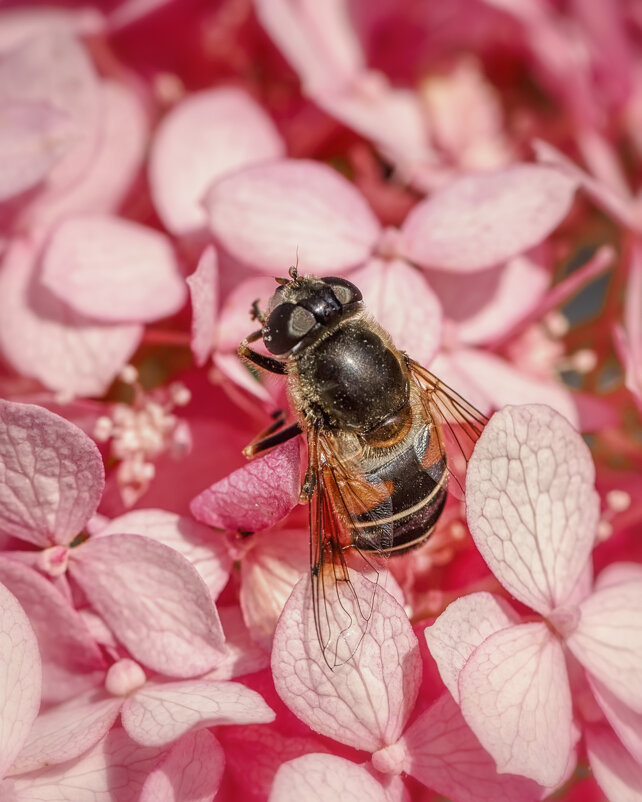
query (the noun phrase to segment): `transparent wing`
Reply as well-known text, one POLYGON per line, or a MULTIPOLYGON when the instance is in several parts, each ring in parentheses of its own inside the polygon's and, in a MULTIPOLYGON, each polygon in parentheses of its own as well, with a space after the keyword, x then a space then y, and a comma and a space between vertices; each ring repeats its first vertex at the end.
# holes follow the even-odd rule
POLYGON ((373 502, 378 502, 376 508, 380 509, 380 494, 367 490, 367 481, 351 474, 334 452, 331 445, 317 429, 313 427, 308 430, 308 445, 309 449, 308 478, 312 482, 313 490, 309 508, 310 552, 312 599, 316 634, 325 662, 333 670, 346 662, 354 655, 366 632, 373 608, 379 580, 380 561, 376 557, 362 552, 353 545, 349 529, 353 522, 375 519, 379 512, 373 513, 373 502), (364 599, 356 594, 349 577, 349 564, 367 573, 374 583, 371 599, 364 599))
POLYGON ((448 474, 455 481, 449 482, 449 491, 458 498, 463 499, 465 492, 465 477, 467 465, 475 445, 488 421, 487 417, 421 365, 408 357, 406 357, 411 376, 422 391, 421 396, 425 412, 432 419, 439 429, 442 448, 446 457, 448 474))

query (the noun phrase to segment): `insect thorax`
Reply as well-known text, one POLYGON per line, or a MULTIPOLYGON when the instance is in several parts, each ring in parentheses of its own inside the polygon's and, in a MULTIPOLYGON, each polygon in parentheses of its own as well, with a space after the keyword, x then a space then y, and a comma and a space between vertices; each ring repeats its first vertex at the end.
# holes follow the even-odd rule
POLYGON ((371 431, 407 405, 409 396, 408 374, 402 355, 393 348, 384 332, 362 317, 353 317, 337 326, 298 354, 292 377, 292 388, 295 401, 305 419, 321 423, 324 428, 349 430, 359 434, 371 431))

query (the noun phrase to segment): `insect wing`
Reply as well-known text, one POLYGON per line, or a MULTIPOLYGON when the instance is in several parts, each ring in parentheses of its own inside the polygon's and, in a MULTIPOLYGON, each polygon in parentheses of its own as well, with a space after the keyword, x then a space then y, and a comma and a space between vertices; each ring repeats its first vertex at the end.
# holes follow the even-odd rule
MULTIPOLYGON (((366 632, 378 589, 381 563, 376 557, 362 553, 353 545, 349 530, 350 522, 376 518, 379 512, 373 514, 372 501, 372 487, 362 498, 362 493, 367 484, 363 478, 352 475, 340 459, 327 439, 314 427, 308 431, 309 460, 308 475, 313 483, 313 493, 309 507, 310 549, 312 599, 316 635, 324 660, 331 669, 341 666, 355 654, 366 632), (371 598, 357 595, 350 579, 349 563, 370 577, 373 583, 371 598)), ((386 529, 382 527, 382 542, 380 548, 386 548, 386 529)), ((378 511, 383 506, 378 495, 378 511)))
POLYGON ((465 478, 467 466, 475 444, 488 421, 487 417, 421 365, 413 360, 408 358, 408 365, 412 378, 422 390, 421 397, 426 414, 438 425, 441 441, 441 446, 446 456, 448 475, 454 481, 449 481, 449 492, 459 499, 463 499, 465 494, 465 478))

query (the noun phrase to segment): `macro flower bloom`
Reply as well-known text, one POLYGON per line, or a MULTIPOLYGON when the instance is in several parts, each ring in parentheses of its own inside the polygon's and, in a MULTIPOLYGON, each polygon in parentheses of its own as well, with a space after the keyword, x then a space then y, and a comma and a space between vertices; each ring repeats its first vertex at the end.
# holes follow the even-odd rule
POLYGON ((565 778, 574 760, 574 748, 579 734, 571 700, 582 692, 581 680, 591 689, 605 717, 639 758, 641 745, 631 726, 642 710, 642 628, 638 613, 642 604, 642 573, 635 564, 617 563, 602 571, 593 587, 590 555, 595 542, 600 503, 594 488, 594 469, 587 447, 566 421, 547 407, 507 407, 493 417, 479 441, 469 465, 467 481, 467 514, 472 536, 484 559, 511 596, 536 611, 542 619, 523 619, 504 600, 487 593, 468 594, 453 602, 426 633, 431 652, 439 666, 440 674, 473 731, 496 760, 499 770, 525 775, 545 786, 556 786, 565 778))
MULTIPOLYGON (((39 407, 2 401, 0 405, 0 450, 3 469, 0 524, 4 533, 35 546, 40 550, 13 552, 15 557, 68 585, 67 573, 85 594, 90 604, 129 651, 151 669, 176 677, 196 676, 214 668, 224 657, 223 634, 209 589, 193 565, 178 550, 146 535, 109 533, 88 536, 85 528, 95 511, 104 483, 102 460, 94 443, 72 424, 39 407), (138 567, 145 566, 145 580, 138 567)), ((192 544, 180 534, 180 521, 173 519, 174 526, 166 527, 175 544, 189 550, 192 544)))
MULTIPOLYGON (((642 228, 642 17, 637 0, 451 0, 447 3, 283 0, 120 0, 44 5, 7 0, 0 16, 0 800, 131 802, 309 802, 331 798, 407 802, 565 799, 598 802, 642 800, 641 590, 642 228), (464 500, 454 487, 426 545, 389 558, 345 548, 345 582, 310 570, 309 508, 301 491, 307 465, 305 434, 247 461, 242 449, 292 411, 288 377, 264 374, 237 358, 239 342, 257 330, 280 278, 296 263, 300 274, 344 276, 361 290, 367 310, 401 348, 492 419, 471 453, 464 500)), ((463 461, 446 428, 449 465, 463 487, 463 461)))
MULTIPOLYGON (((499 774, 447 694, 442 694, 433 705, 409 722, 421 683, 422 666, 417 639, 400 604, 381 587, 356 574, 352 576, 353 597, 351 592, 329 596, 323 613, 339 629, 352 619, 350 630, 323 655, 316 637, 311 589, 306 577, 298 583, 283 611, 275 635, 272 654, 272 669, 276 690, 289 708, 314 730, 355 749, 370 753, 371 765, 361 769, 364 776, 369 770, 382 785, 369 781, 366 799, 378 799, 385 787, 396 799, 404 794, 400 776, 404 772, 439 793, 459 799, 537 799, 541 789, 522 778, 499 774), (460 765, 460 756, 466 754, 465 765, 460 765)), ((334 758, 334 781, 340 794, 358 777, 354 763, 334 758)), ((270 800, 289 799, 290 789, 277 774, 270 800)), ((325 755, 307 755, 310 771, 323 771, 325 755)), ((301 771, 301 764, 295 761, 280 768, 281 773, 301 771)))

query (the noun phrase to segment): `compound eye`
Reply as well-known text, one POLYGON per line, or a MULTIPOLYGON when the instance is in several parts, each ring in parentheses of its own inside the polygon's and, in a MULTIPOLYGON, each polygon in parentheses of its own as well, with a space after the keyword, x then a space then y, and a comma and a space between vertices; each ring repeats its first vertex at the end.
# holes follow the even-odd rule
POLYGON ((362 301, 362 295, 360 290, 352 283, 345 279, 337 277, 327 277, 322 280, 330 286, 338 302, 343 306, 345 306, 362 301))
POLYGON ((263 339, 266 347, 272 354, 283 354, 295 347, 316 324, 316 320, 313 314, 299 305, 288 302, 284 302, 278 305, 270 314, 263 330, 263 339))

